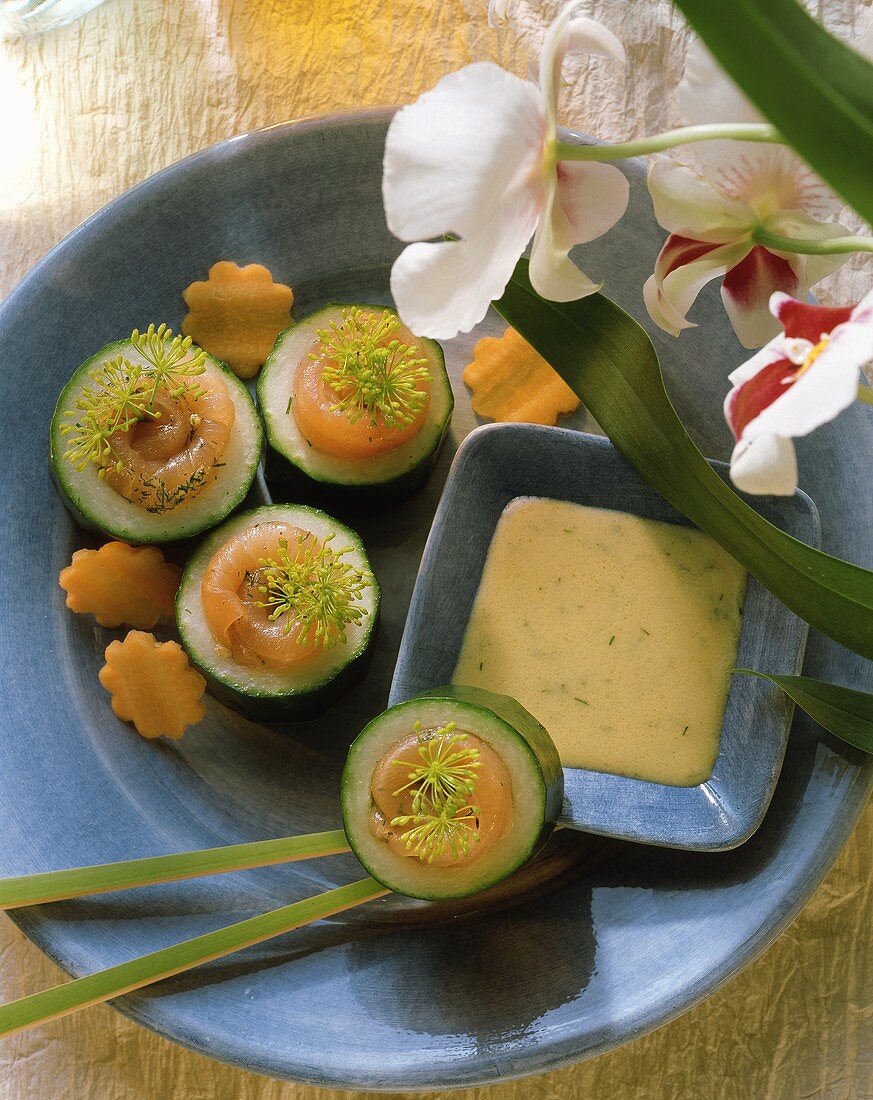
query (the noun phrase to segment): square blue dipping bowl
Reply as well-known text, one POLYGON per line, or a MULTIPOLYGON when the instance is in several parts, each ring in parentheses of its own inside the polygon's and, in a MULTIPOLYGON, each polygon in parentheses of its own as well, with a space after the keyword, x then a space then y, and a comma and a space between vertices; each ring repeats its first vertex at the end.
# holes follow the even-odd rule
MULTIPOLYGON (((451 680, 496 525, 507 504, 519 496, 543 497, 625 512, 649 519, 690 526, 690 522, 647 485, 606 439, 576 431, 519 424, 496 424, 478 428, 466 440, 455 457, 421 561, 392 684, 391 704, 451 680)), ((750 837, 763 819, 779 774, 791 725, 792 705, 778 689, 757 678, 734 675, 727 700, 718 755, 711 777, 697 787, 677 787, 576 768, 565 768, 565 801, 560 823, 573 828, 637 842, 693 850, 716 851, 736 847, 750 837)), ((745 598, 737 665, 779 674, 796 674, 801 670, 808 626, 749 575, 745 598)), ((754 506, 766 519, 801 541, 817 546, 820 540, 818 513, 813 501, 800 490, 791 498, 754 498, 754 506)), ((712 467, 726 480, 727 465, 713 462, 712 467)))

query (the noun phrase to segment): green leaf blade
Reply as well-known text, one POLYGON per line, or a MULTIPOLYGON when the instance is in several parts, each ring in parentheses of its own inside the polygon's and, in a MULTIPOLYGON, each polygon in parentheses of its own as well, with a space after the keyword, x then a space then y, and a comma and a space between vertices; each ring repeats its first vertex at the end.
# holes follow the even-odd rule
POLYGON ((717 475, 688 435, 665 390, 655 349, 644 329, 620 308, 599 293, 575 302, 558 303, 541 300, 530 285, 526 260, 521 261, 496 309, 547 359, 589 409, 616 447, 654 489, 726 549, 796 614, 849 649, 873 660, 873 572, 805 545, 769 523, 717 475))
POLYGON ((818 723, 840 739, 868 753, 873 753, 873 694, 803 676, 779 675, 749 669, 737 668, 734 672, 766 679, 778 687, 818 723))

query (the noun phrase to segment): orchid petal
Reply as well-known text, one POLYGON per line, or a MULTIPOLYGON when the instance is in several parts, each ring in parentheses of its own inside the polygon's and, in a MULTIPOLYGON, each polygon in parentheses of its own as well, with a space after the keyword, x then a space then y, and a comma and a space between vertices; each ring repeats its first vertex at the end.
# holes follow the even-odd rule
POLYGON ((680 116, 687 125, 722 123, 760 122, 763 118, 752 104, 721 68, 699 38, 691 41, 686 55, 684 73, 677 90, 677 103, 680 116))
POLYGON ((835 309, 808 304, 779 293, 773 295, 769 307, 786 330, 730 376, 734 387, 725 402, 725 416, 738 438, 731 466, 731 475, 736 485, 750 492, 789 493, 796 484, 796 461, 790 439, 808 434, 855 402, 861 366, 873 358, 873 291, 854 307, 835 309))
POLYGON ((562 217, 555 224, 556 242, 562 247, 567 248, 593 240, 603 235, 619 221, 626 211, 629 197, 629 184, 622 172, 613 165, 595 162, 564 162, 557 165, 556 208, 562 217))
POLYGON ((547 122, 550 128, 555 126, 563 63, 567 52, 584 53, 612 58, 624 63, 626 58, 622 43, 612 32, 595 20, 586 18, 572 18, 572 5, 564 8, 548 29, 541 52, 539 74, 540 87, 544 96, 547 122))
POLYGON ((491 29, 497 29, 507 23, 508 19, 509 0, 489 0, 487 16, 488 24, 491 29))
POLYGON ((754 211, 758 223, 777 211, 804 210, 821 220, 834 217, 841 208, 841 203, 824 182, 787 147, 775 144, 722 140, 693 145, 694 158, 700 170, 711 182, 714 187, 727 197, 742 200, 754 211))
POLYGON ((501 296, 518 259, 536 229, 531 277, 542 293, 559 300, 585 296, 598 288, 567 258, 571 246, 603 234, 625 212, 628 183, 614 167, 599 165, 559 167, 555 164, 556 109, 562 63, 568 47, 624 58, 620 41, 593 20, 572 19, 567 8, 548 31, 542 54, 540 89, 488 63, 475 64, 450 75, 393 118, 387 137, 383 166, 383 198, 389 230, 410 245, 394 263, 390 282, 400 316, 415 333, 440 340, 471 329, 485 314, 491 300, 501 296), (426 239, 449 234, 460 237, 459 241, 430 242, 426 239))
POLYGON ((730 198, 694 170, 663 155, 656 155, 651 158, 647 179, 656 218, 660 225, 672 233, 702 241, 714 243, 726 243, 748 235, 755 221, 754 214, 749 205, 740 199, 730 198))
POLYGON ((544 127, 542 100, 535 86, 490 63, 475 63, 443 78, 433 89, 394 115, 387 134, 383 169, 383 196, 388 228, 403 241, 423 240, 452 232, 464 237, 482 234, 484 227, 494 227, 495 217, 508 202, 520 210, 536 199, 539 187, 538 170, 544 127))
POLYGON ((779 325, 768 309, 770 298, 774 291, 793 293, 801 289, 801 283, 792 261, 761 246, 754 246, 742 260, 727 272, 722 287, 721 296, 733 328, 741 344, 747 348, 759 347, 779 332, 779 325))
POLYGON ((793 495, 797 487, 797 464, 795 448, 791 439, 773 435, 762 435, 752 440, 742 439, 736 444, 731 458, 730 471, 732 481, 740 490, 750 494, 793 495))
MULTIPOLYGON (((869 300, 871 304, 870 310, 873 314, 873 291, 855 307, 827 307, 801 301, 779 291, 771 296, 769 308, 784 330, 785 337, 804 339, 814 344, 820 340, 823 334, 828 334, 839 325, 848 321, 859 312, 861 317, 867 320, 867 310, 864 304, 869 300)), ((781 337, 772 343, 781 343, 781 337)))
MULTIPOLYGON (((817 220, 800 210, 785 210, 773 215, 765 220, 763 228, 783 236, 799 239, 814 240, 828 240, 849 234, 851 230, 837 222, 824 222, 817 220)), ((791 261, 797 273, 801 289, 804 294, 814 285, 838 269, 850 259, 849 254, 809 255, 780 253, 775 251, 791 261)))
POLYGON ((541 297, 551 301, 560 302, 574 301, 600 291, 604 282, 595 282, 570 260, 567 254, 555 249, 550 241, 547 223, 541 223, 535 236, 531 254, 529 272, 531 284, 541 297))
POLYGON ((567 162, 558 165, 556 174, 550 181, 545 205, 534 240, 529 269, 532 284, 541 296, 554 301, 570 301, 597 291, 602 284, 594 283, 569 260, 568 253, 573 246, 595 239, 605 233, 623 216, 628 204, 629 186, 623 174, 612 165, 590 162, 567 162))
POLYGON ((497 228, 493 234, 483 234, 458 242, 416 243, 407 246, 395 262, 391 274, 390 287, 401 319, 415 334, 434 339, 449 339, 461 332, 468 332, 484 317, 492 301, 501 296, 533 231, 534 222, 526 221, 497 228))
MULTIPOLYGON (((781 333, 753 355, 753 356, 730 373, 728 377, 733 387, 737 388, 775 361, 785 358, 784 343, 784 338, 781 333)), ((727 405, 731 398, 730 392, 725 399, 726 417, 727 415, 727 405)))
POLYGON ((749 439, 777 432, 781 435, 795 437, 804 436, 823 424, 833 419, 856 400, 861 367, 873 357, 873 324, 848 321, 834 329, 829 342, 808 368, 789 389, 746 426, 743 437, 749 439))
POLYGON ((742 259, 749 247, 745 242, 718 245, 688 240, 671 234, 659 255, 654 273, 644 284, 644 300, 650 316, 657 325, 675 337, 684 329, 695 327, 693 323, 686 320, 686 313, 705 284, 723 274, 742 259))
POLYGON ((598 21, 587 18, 577 18, 572 20, 569 26, 567 53, 581 53, 613 59, 622 64, 626 64, 626 54, 621 40, 611 31, 598 21))
MULTIPOLYGON (((716 188, 728 196, 742 197, 765 214, 768 204, 787 209, 803 208, 820 217, 833 217, 842 204, 821 179, 790 150, 781 146, 729 140, 705 142, 694 146, 694 159, 716 188)), ((754 123, 764 121, 763 117, 722 69, 699 40, 694 40, 686 55, 685 72, 677 90, 678 111, 686 124, 735 123, 754 123)))
POLYGON ((749 424, 759 417, 761 413, 785 395, 790 387, 795 384, 797 375, 797 364, 782 353, 765 367, 756 372, 754 376, 730 392, 725 401, 725 414, 736 439, 744 438, 749 424))
MULTIPOLYGON (((848 255, 815 256, 783 252, 758 246, 735 268, 726 275, 722 290, 724 304, 740 342, 747 348, 758 347, 778 332, 779 325, 769 307, 772 294, 780 291, 794 297, 805 295, 814 284, 840 267, 848 259, 848 255)), ((785 237, 816 240, 826 240, 843 235, 849 231, 840 224, 819 222, 801 211, 779 211, 764 222, 764 228, 785 237)))

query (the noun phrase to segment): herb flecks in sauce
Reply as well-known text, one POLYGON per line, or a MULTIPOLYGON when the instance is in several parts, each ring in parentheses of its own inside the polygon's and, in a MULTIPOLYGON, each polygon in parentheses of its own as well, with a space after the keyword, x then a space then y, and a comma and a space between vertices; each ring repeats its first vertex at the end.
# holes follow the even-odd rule
POLYGON ((453 680, 514 696, 544 724, 557 744, 564 764, 678 785, 695 785, 709 776, 716 756, 731 667, 736 655, 746 572, 708 537, 694 529, 557 501, 520 498, 509 505, 498 524, 453 680))

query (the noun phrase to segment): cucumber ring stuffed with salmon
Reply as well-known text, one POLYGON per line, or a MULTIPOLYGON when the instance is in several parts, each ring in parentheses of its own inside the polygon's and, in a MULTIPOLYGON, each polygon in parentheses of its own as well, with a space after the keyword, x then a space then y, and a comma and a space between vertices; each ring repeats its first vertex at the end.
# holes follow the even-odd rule
POLYGON ((412 337, 393 310, 382 306, 332 304, 293 325, 280 335, 261 373, 257 393, 269 443, 267 477, 282 482, 290 489, 322 501, 326 492, 345 503, 364 503, 368 508, 393 503, 425 484, 433 468, 451 418, 453 398, 442 349, 434 341, 412 337))
POLYGON ((184 647, 219 699, 254 718, 300 720, 318 715, 363 675, 374 639, 381 593, 359 535, 320 510, 300 505, 271 505, 241 513, 210 533, 192 556, 184 572, 176 601, 177 626, 184 647))
POLYGON ((248 391, 224 364, 163 326, 151 326, 144 332, 134 331, 129 339, 104 346, 77 370, 58 399, 50 430, 50 457, 53 479, 77 522, 131 543, 161 543, 189 537, 222 521, 244 498, 255 475, 264 448, 261 425, 248 391))
POLYGON ((344 828, 349 844, 370 875, 385 886, 406 896, 429 900, 463 897, 495 885, 538 852, 553 831, 563 800, 563 774, 557 750, 545 729, 514 699, 476 688, 453 685, 434 689, 391 708, 368 724, 350 748, 340 785, 344 828))

